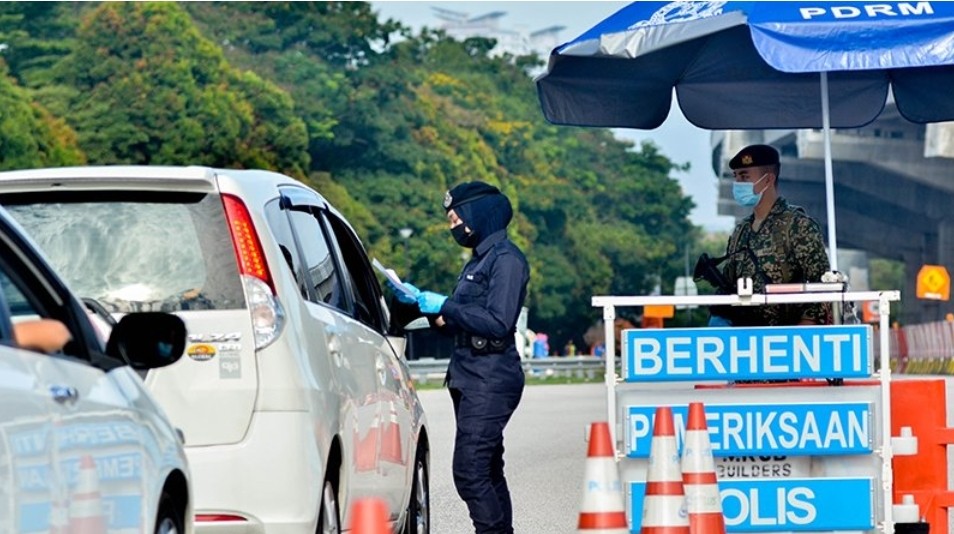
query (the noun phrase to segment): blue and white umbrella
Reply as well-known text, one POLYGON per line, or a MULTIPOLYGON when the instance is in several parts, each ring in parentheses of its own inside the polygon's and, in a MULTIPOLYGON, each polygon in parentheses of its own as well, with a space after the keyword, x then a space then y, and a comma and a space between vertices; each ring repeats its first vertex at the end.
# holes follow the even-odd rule
POLYGON ((922 123, 954 120, 954 2, 731 2, 643 2, 637 0, 551 53, 547 71, 535 81, 545 118, 554 124, 652 129, 662 124, 669 115, 673 91, 686 120, 705 129, 823 128, 824 134, 829 249, 833 269, 837 269, 830 136, 830 128, 856 128, 874 121, 884 109, 891 91, 899 113, 910 121, 922 123))

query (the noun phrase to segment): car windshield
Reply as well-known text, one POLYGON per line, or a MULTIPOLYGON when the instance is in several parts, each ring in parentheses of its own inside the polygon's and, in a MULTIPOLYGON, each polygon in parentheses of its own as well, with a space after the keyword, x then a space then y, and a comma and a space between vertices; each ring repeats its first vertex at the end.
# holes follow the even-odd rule
POLYGON ((54 194, 4 195, 0 200, 37 243, 55 268, 80 297, 96 299, 111 312, 158 311, 175 311, 195 309, 234 309, 246 306, 221 200, 217 195, 150 193, 109 194, 71 192, 54 194))

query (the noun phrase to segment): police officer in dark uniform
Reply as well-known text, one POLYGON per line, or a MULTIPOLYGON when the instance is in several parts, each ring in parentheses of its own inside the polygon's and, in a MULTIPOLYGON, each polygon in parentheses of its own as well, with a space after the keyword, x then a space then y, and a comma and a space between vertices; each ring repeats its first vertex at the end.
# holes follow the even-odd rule
POLYGON ((446 193, 443 203, 453 237, 461 246, 473 249, 473 255, 460 274, 456 288, 450 297, 427 291, 418 291, 416 300, 419 308, 442 331, 455 337, 455 348, 448 370, 447 380, 455 411, 457 427, 453 464, 454 481, 459 494, 466 503, 477 534, 513 533, 511 499, 504 473, 503 431, 521 398, 524 385, 524 374, 515 344, 515 326, 526 296, 529 277, 529 265, 520 249, 508 239, 506 229, 513 215, 510 200, 495 187, 482 182, 469 182, 458 185, 446 193))

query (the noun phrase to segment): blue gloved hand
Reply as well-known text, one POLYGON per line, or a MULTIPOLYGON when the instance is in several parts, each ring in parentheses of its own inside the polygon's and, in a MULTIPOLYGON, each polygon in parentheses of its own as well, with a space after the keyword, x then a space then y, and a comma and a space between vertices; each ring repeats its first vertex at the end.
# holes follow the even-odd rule
POLYGON ((442 306, 447 299, 447 296, 428 291, 423 291, 418 295, 417 300, 418 305, 421 312, 427 314, 436 314, 440 312, 442 306))
POLYGON ((412 291, 413 296, 401 291, 394 283, 389 280, 386 280, 386 284, 395 295, 398 301, 404 304, 413 304, 417 302, 417 296, 420 295, 421 291, 410 283, 403 282, 404 286, 412 291))
POLYGON ((732 325, 731 321, 723 317, 716 315, 711 315, 708 324, 709 327, 731 327, 732 325))

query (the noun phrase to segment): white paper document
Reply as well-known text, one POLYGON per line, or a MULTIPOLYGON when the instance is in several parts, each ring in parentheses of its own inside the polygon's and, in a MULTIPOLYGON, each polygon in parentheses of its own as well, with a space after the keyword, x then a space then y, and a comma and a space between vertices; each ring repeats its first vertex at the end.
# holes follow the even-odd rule
POLYGON ((373 267, 383 274, 399 291, 413 298, 417 297, 414 291, 413 291, 404 284, 394 270, 386 267, 377 260, 375 257, 372 261, 373 267))

